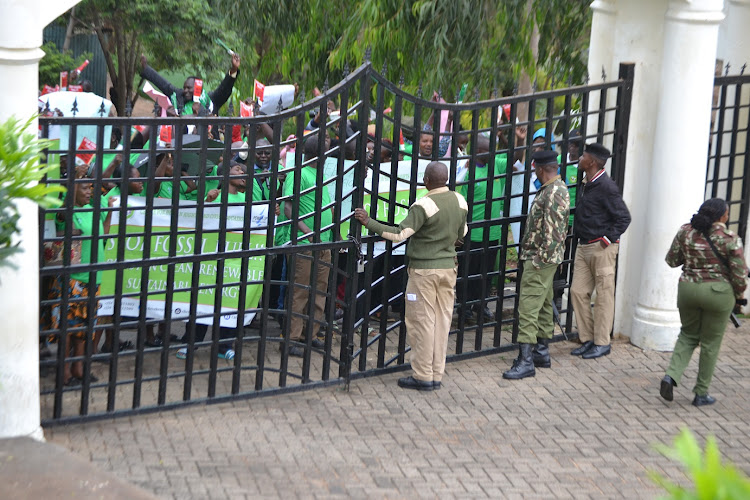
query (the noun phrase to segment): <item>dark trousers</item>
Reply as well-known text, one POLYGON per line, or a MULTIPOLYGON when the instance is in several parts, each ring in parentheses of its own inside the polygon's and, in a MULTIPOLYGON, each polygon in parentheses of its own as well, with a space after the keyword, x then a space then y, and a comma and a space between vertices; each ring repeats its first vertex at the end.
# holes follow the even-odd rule
MULTIPOLYGON (((487 274, 494 271, 498 252, 499 240, 490 240, 486 249, 483 246, 483 242, 471 242, 471 253, 463 253, 459 259, 458 280, 457 287, 459 302, 463 303, 480 300, 485 298, 489 295, 491 283, 487 279, 487 274), (464 269, 466 272, 468 283, 463 283, 464 269), (483 281, 487 283, 484 284, 484 295, 482 292, 483 281)), ((468 245, 464 244, 459 250, 460 251, 467 249, 468 245)), ((478 308, 482 304, 477 304, 478 308)))

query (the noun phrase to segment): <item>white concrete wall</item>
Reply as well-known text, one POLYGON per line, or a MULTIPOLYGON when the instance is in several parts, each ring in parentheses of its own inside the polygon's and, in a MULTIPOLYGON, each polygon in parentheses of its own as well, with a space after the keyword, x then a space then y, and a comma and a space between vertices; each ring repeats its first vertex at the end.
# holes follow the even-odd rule
MULTIPOLYGON (((18 206, 22 215, 19 222, 22 253, 12 260, 18 269, 0 271, 0 317, 4 320, 0 333, 0 438, 26 436, 43 439, 40 421, 38 350, 39 327, 38 210, 34 203, 19 201, 18 206)), ((25 120, 37 112, 38 75, 38 62, 45 54, 40 50, 43 27, 76 4, 80 0, 6 0, 3 4, 3 13, 0 19, 0 122, 13 115, 25 120)), ((34 124, 32 132, 37 131, 34 124)))

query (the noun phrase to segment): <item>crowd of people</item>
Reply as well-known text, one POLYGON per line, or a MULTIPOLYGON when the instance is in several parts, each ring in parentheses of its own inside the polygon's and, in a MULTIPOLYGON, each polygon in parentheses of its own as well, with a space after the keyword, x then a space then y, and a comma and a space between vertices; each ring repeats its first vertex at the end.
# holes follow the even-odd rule
MULTIPOLYGON (((589 360, 609 355, 614 313, 615 269, 619 240, 630 224, 630 214, 614 181, 604 170, 611 153, 602 144, 585 144, 578 129, 567 131, 565 157, 555 149, 561 143, 545 127, 534 131, 529 149, 526 126, 510 126, 508 112, 501 112, 497 136, 460 130, 455 134, 432 130, 437 116, 432 114, 420 131, 404 126, 404 144, 375 139, 375 128, 359 131, 357 121, 324 123, 319 113, 310 117, 302 142, 290 136, 283 148, 273 144, 274 128, 266 123, 253 130, 237 126, 210 129, 211 136, 231 143, 231 159, 220 158, 197 175, 185 162, 175 171, 174 137, 194 129, 152 132, 146 127, 133 127, 128 142, 131 150, 157 150, 143 162, 113 152, 107 164, 64 162, 63 173, 78 178, 71 196, 73 211, 59 211, 56 223, 57 236, 82 236, 69 262, 85 264, 104 260, 104 242, 93 235, 108 235, 115 202, 143 196, 191 202, 198 206, 215 203, 266 205, 275 246, 296 245, 293 267, 283 253, 275 254, 271 280, 290 285, 269 288, 271 308, 280 311, 289 305, 288 341, 279 344, 284 355, 303 357, 306 332, 316 333, 325 322, 326 303, 338 295, 328 288, 333 268, 331 250, 309 245, 334 241, 348 235, 335 235, 341 221, 334 220, 336 202, 320 182, 324 157, 337 155, 356 160, 359 137, 366 143, 366 167, 417 157, 429 161, 422 182, 429 192, 409 207, 408 215, 396 227, 377 221, 374 212, 355 207, 352 217, 370 232, 394 243, 409 240, 405 257, 391 255, 391 268, 406 266, 407 284, 391 279, 390 290, 377 290, 397 297, 401 291, 414 375, 399 380, 399 386, 423 391, 441 388, 448 337, 456 302, 463 305, 463 321, 493 322, 495 315, 488 306, 487 273, 494 271, 505 225, 508 170, 524 169, 527 151, 531 152, 530 201, 524 234, 519 239, 520 294, 518 312, 519 354, 503 377, 512 380, 535 376, 536 368, 551 368, 549 344, 565 287, 554 284, 566 278, 564 251, 571 238, 577 247, 570 293, 582 344, 570 353, 589 360), (447 187, 452 150, 468 161, 466 178, 452 192, 447 187), (285 163, 285 157, 299 143, 305 160, 300 169, 285 163), (93 180, 99 177, 102 193, 93 193, 93 180), (148 143, 157 135, 163 142, 158 149, 148 143), (468 282, 456 287, 458 276, 466 276, 468 282), (451 137, 458 137, 458 144, 451 148, 451 137)), ((716 301, 715 321, 726 315, 729 299, 742 296, 747 270, 736 240, 712 213, 682 228, 668 257, 669 265, 686 265, 679 298, 680 312, 716 301), (687 267, 700 267, 689 252, 703 251, 701 241, 722 241, 710 270, 690 272, 687 267), (689 289, 688 283, 714 283, 689 289), (722 269, 722 251, 728 262, 722 269)), ((84 376, 80 359, 89 339, 95 352, 117 352, 135 347, 126 341, 114 346, 113 332, 102 327, 87 335, 93 310, 87 297, 99 295, 102 272, 79 272, 50 280, 44 292, 53 305, 43 309, 43 331, 59 330, 63 316, 72 332, 59 342, 66 355, 80 360, 65 365, 62 384, 78 385, 84 376), (67 289, 68 311, 61 311, 62 289, 67 289), (107 332, 100 347, 102 330, 107 332)), ((215 91, 201 91, 196 76, 186 79, 181 89, 171 84, 142 59, 141 76, 154 84, 168 99, 166 116, 209 116, 217 113, 230 97, 240 68, 240 58, 233 54, 230 68, 215 91)), ((711 404, 707 392, 724 326, 701 332, 698 320, 685 311, 681 338, 660 392, 669 400, 695 345, 705 342, 694 404, 711 404)), ((195 344, 204 341, 208 326, 200 324, 178 341, 186 344, 175 352, 183 360, 195 344)), ((233 359, 235 329, 221 327, 220 358, 233 359)), ((147 347, 163 346, 165 329, 141 331, 147 347)), ((311 341, 312 348, 325 349, 325 338, 318 336, 311 341)), ((328 118, 339 116, 331 100, 328 118)))

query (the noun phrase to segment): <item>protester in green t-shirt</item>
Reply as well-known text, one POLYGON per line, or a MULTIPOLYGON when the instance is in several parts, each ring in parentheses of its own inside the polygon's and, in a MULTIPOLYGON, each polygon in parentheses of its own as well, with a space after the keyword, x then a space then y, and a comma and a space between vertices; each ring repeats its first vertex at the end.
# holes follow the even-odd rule
MULTIPOLYGON (((50 329, 60 329, 62 321, 66 321, 68 329, 86 328, 88 324, 89 303, 87 299, 92 291, 95 296, 99 295, 101 279, 101 272, 94 272, 94 286, 90 286, 91 272, 73 272, 65 284, 62 277, 56 277, 51 288, 49 298, 53 300, 61 300, 64 285, 67 289, 68 303, 66 311, 62 311, 62 304, 53 305, 48 318, 50 329)), ((104 262, 104 241, 102 237, 108 233, 111 220, 111 212, 102 220, 98 220, 98 238, 93 240, 95 224, 93 209, 91 202, 93 187, 92 182, 76 183, 74 190, 74 209, 70 218, 73 224, 71 235, 84 237, 80 242, 80 264, 92 264, 92 247, 96 244, 97 262, 104 262)), ((87 334, 85 330, 68 333, 62 340, 61 345, 66 357, 73 356, 84 356, 87 334)), ((63 370, 63 381, 65 385, 80 385, 83 375, 83 363, 79 361, 72 363, 65 363, 63 370)), ((58 217, 56 224, 59 238, 64 236, 66 220, 58 217)), ((97 329, 93 334, 93 343, 97 345, 102 331, 97 329)), ((115 199, 109 198, 108 207, 113 205, 115 199)))
MULTIPOLYGON (((469 283, 459 283, 457 287, 459 303, 469 303, 482 299, 482 287, 477 279, 485 280, 487 273, 494 271, 502 230, 502 226, 499 221, 503 214, 504 201, 500 199, 505 195, 505 189, 507 165, 507 153, 496 153, 494 159, 494 168, 490 171, 490 139, 480 134, 472 143, 471 147, 477 161, 465 178, 466 184, 457 187, 457 191, 465 197, 469 205, 469 222, 478 222, 488 220, 494 221, 488 228, 478 227, 470 230, 471 254, 463 254, 459 264, 459 276, 463 276, 465 267, 469 283), (490 213, 486 214, 487 200, 492 199, 490 203, 490 213), (485 233, 488 240, 486 248, 484 244, 485 233)), ((473 313, 483 313, 486 322, 495 318, 486 304, 474 303, 471 308, 466 307, 465 320, 473 320, 473 313)), ((489 293, 489 286, 486 287, 485 296, 489 293)), ((468 245, 464 244, 463 250, 468 249, 468 245)))
MULTIPOLYGON (((321 142, 326 152, 329 144, 327 136, 321 134, 319 129, 308 136, 304 144, 305 160, 316 159, 298 171, 292 171, 287 174, 284 184, 283 214, 292 222, 292 228, 296 228, 296 235, 291 238, 300 246, 300 251, 294 254, 294 266, 289 268, 290 283, 294 283, 292 298, 289 337, 291 341, 300 342, 303 338, 303 318, 306 314, 308 301, 313 300, 315 305, 314 320, 318 323, 323 321, 331 259, 331 250, 320 250, 316 252, 302 250, 308 243, 327 242, 332 240, 332 229, 324 229, 332 224, 332 208, 325 208, 330 206, 330 198, 327 186, 317 184, 318 168, 323 168, 324 158, 317 158, 321 142), (315 296, 312 295, 311 275, 314 256, 318 258, 315 296), (319 217, 319 225, 315 225, 316 213, 319 217), (320 205, 316 200, 320 196, 320 205), (300 185, 296 188, 297 181, 300 185)), ((290 345, 288 353, 293 356, 303 356, 303 350, 295 345, 290 345)), ((314 339, 312 345, 321 349, 324 345, 320 339, 314 339)))
POLYGON ((146 57, 141 54, 141 76, 150 81, 169 98, 174 109, 181 115, 206 114, 217 113, 231 95, 232 89, 237 77, 240 64, 240 57, 233 53, 231 66, 229 71, 219 86, 213 91, 209 92, 204 89, 197 101, 194 102, 195 83, 196 77, 191 76, 186 79, 181 89, 173 85, 152 68, 148 64, 146 57))

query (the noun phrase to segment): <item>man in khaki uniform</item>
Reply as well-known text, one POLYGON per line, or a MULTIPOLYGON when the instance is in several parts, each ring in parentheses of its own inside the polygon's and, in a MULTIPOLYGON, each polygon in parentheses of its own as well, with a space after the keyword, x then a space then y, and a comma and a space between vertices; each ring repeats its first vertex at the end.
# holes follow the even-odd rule
POLYGON ((412 205, 406 218, 396 227, 380 223, 370 218, 363 208, 355 208, 354 217, 368 229, 393 242, 399 242, 409 238, 406 254, 408 261, 408 281, 406 292, 405 321, 411 347, 411 362, 414 374, 398 380, 399 387, 424 391, 432 391, 440 388, 445 365, 446 352, 454 302, 454 291, 457 275, 456 243, 460 244, 467 232, 466 218, 468 209, 466 201, 461 195, 447 188, 448 170, 444 163, 432 162, 426 168, 423 181, 429 192, 412 205))

